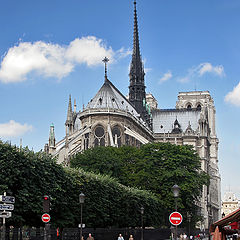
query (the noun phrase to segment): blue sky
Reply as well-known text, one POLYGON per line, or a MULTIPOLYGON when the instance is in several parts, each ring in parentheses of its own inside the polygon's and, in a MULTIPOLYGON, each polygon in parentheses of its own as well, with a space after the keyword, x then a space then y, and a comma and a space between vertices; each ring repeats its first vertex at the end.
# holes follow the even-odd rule
MULTIPOLYGON (((48 1, 16 0, 0 1, 0 65, 0 138, 4 141, 8 140, 18 145, 22 137, 23 145, 38 152, 48 140, 50 123, 54 123, 56 137, 58 141, 64 136, 67 107, 69 93, 77 102, 77 111, 93 97, 104 81, 104 67, 100 59, 107 56, 111 59, 107 76, 124 95, 128 94, 128 72, 131 56, 133 29, 133 0, 114 1, 108 0, 93 0, 89 1, 77 0, 54 0, 48 1)), ((215 102, 216 110, 217 134, 220 140, 219 149, 219 164, 222 177, 222 192, 230 188, 240 198, 240 176, 239 172, 240 146, 240 130, 239 126, 240 108, 240 27, 240 0, 167 0, 138 0, 137 4, 141 53, 145 64, 147 92, 151 92, 158 101, 160 108, 174 108, 177 100, 177 95, 179 91, 209 90, 215 102)))

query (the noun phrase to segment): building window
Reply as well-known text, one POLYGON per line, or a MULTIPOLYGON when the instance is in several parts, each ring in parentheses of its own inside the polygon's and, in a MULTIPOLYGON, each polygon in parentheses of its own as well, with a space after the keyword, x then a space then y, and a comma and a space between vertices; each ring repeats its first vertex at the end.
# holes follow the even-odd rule
POLYGON ((188 104, 187 107, 187 109, 191 109, 192 108, 191 104, 188 104))
POLYGON ((125 145, 129 146, 130 144, 130 139, 128 134, 125 134, 125 145))
POLYGON ((87 150, 89 147, 89 133, 86 133, 84 136, 84 150, 87 150))
POLYGON ((99 138, 100 138, 104 136, 104 128, 101 126, 97 126, 95 130, 95 136, 99 138))
POLYGON ((197 106, 197 110, 201 110, 201 104, 198 104, 197 106))
POLYGON ((131 137, 131 146, 135 146, 135 138, 133 137, 131 137))
POLYGON ((105 132, 103 126, 99 125, 97 126, 96 127, 94 133, 95 137, 94 138, 94 147, 101 146, 105 146, 105 132))
POLYGON ((121 131, 119 126, 114 126, 112 130, 113 140, 114 140, 114 144, 119 147, 121 146, 121 131))

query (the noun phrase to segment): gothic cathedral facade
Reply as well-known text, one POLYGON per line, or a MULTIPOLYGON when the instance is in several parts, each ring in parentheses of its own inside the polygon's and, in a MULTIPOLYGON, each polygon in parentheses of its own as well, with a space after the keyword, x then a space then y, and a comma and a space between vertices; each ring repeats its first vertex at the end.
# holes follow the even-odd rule
POLYGON ((204 220, 201 228, 207 229, 210 223, 214 222, 220 218, 221 201, 220 190, 220 176, 218 166, 218 139, 216 134, 215 121, 215 108, 213 99, 208 91, 179 92, 175 109, 157 109, 157 101, 152 94, 146 94, 145 89, 145 78, 144 68, 140 52, 136 3, 134 0, 134 33, 132 57, 129 76, 130 80, 129 91, 129 96, 126 98, 113 84, 108 78, 106 68, 107 58, 104 59, 105 65, 105 79, 103 84, 96 94, 82 111, 76 111, 76 101, 74 101, 74 109, 72 110, 71 95, 69 99, 66 124, 66 134, 63 139, 55 143, 54 129, 53 124, 50 129, 49 143, 45 145, 45 151, 57 158, 59 163, 68 164, 70 156, 87 149, 98 146, 112 146, 117 147, 124 145, 139 146, 151 142, 169 142, 173 144, 182 145, 188 144, 193 146, 200 156, 202 169, 210 175, 210 187, 204 186, 203 193, 199 206, 201 207, 201 214, 204 220))

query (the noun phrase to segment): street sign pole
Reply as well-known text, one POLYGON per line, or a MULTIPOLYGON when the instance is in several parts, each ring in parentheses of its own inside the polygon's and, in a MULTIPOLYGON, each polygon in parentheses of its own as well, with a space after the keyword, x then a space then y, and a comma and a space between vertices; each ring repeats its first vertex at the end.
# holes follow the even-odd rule
POLYGON ((42 216, 42 220, 45 224, 44 233, 44 240, 51 240, 50 223, 49 225, 50 219, 50 215, 48 213, 44 213, 42 216))
POLYGON ((175 237, 173 237, 177 240, 177 226, 180 225, 183 219, 181 214, 180 213, 176 211, 177 212, 172 212, 169 217, 169 220, 172 225, 175 225, 175 237))
MULTIPOLYGON (((3 217, 3 221, 2 232, 2 240, 5 240, 6 228, 5 223, 6 225, 6 223, 5 219, 7 218, 3 217)), ((6 192, 4 192, 4 196, 6 196, 6 192)))
POLYGON ((3 217, 3 221, 2 232, 2 240, 5 240, 6 227, 5 224, 5 217, 3 217))
POLYGON ((50 223, 46 223, 45 225, 47 234, 47 240, 51 240, 51 227, 50 229, 51 224, 50 223))
POLYGON ((3 211, 1 212, 0 213, 0 218, 3 218, 2 225, 2 229, 1 240, 5 240, 6 238, 6 218, 8 218, 12 216, 12 213, 8 211, 10 211, 14 210, 14 205, 13 205, 15 202, 15 197, 11 196, 7 196, 6 193, 5 191, 3 195, 0 195, 0 202, 4 203, 2 204, 0 204, 0 211, 3 211), (11 204, 8 204, 9 203, 11 204))

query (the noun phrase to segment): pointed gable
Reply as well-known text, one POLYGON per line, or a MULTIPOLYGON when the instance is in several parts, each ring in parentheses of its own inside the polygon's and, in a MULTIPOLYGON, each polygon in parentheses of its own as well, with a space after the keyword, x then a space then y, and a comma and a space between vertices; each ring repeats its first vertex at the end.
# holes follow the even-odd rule
POLYGON ((120 110, 129 112, 136 117, 139 117, 139 115, 135 109, 123 95, 109 80, 108 80, 104 82, 104 83, 93 99, 89 102, 86 108, 87 109, 101 109, 105 108, 120 110))

